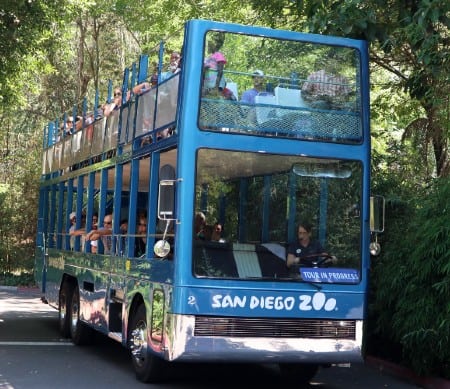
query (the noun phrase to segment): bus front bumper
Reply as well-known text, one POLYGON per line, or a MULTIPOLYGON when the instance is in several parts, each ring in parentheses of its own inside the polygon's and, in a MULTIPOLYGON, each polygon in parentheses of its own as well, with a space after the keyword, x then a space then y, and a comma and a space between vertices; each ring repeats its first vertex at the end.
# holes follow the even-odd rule
POLYGON ((166 360, 219 362, 224 361, 266 363, 317 363, 321 364, 359 362, 363 361, 362 343, 363 333, 363 320, 298 320, 239 318, 208 318, 210 325, 201 317, 182 315, 169 315, 167 323, 170 323, 164 336, 164 356, 166 360), (291 333, 298 335, 292 335, 280 332, 280 328, 291 328, 292 324, 297 326, 291 333), (300 330, 302 326, 307 327, 305 332, 300 330))

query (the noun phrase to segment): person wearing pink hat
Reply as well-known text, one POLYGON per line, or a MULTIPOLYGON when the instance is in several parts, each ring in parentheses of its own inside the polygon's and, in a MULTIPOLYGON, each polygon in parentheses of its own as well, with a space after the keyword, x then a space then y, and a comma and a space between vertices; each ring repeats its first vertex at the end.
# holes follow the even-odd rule
POLYGON ((226 58, 223 53, 216 51, 204 60, 204 74, 203 95, 210 94, 210 93, 217 94, 219 91, 224 89, 226 84, 225 79, 223 76, 223 72, 224 66, 227 62, 226 58))

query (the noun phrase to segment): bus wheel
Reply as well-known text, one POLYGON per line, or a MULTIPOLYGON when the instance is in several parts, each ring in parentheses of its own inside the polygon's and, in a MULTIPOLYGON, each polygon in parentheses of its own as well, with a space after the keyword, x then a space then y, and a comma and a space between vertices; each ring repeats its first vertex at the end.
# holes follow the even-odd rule
POLYGON ((80 320, 80 298, 78 286, 75 286, 72 293, 70 309, 70 332, 73 343, 77 345, 84 345, 92 343, 93 330, 80 320))
POLYGON ((62 337, 66 338, 70 338, 70 307, 71 303, 70 299, 72 292, 72 288, 70 282, 65 282, 60 289, 59 296, 58 312, 59 324, 59 330, 62 337))
POLYGON ((128 338, 132 361, 136 377, 139 381, 146 382, 156 382, 162 380, 165 362, 158 357, 151 354, 148 345, 148 331, 145 306, 142 303, 137 309, 131 319, 130 322, 128 338))
POLYGON ((285 364, 279 364, 281 374, 284 380, 290 382, 294 382, 298 384, 305 384, 309 383, 311 379, 315 376, 318 370, 319 366, 316 364, 287 363, 285 364))

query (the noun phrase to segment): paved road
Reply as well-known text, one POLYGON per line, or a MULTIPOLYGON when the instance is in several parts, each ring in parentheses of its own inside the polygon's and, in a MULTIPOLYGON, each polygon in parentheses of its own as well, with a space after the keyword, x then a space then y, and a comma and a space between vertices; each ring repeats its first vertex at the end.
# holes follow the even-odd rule
MULTIPOLYGON (((167 383, 155 385, 146 385, 136 381, 127 350, 115 342, 101 335, 96 337, 95 346, 85 347, 74 347, 69 341, 60 339, 57 327, 57 312, 41 302, 37 293, 8 291, 0 290, 0 389, 81 388, 169 388, 190 389, 199 388, 248 388, 249 384, 242 381, 253 380, 252 386, 278 388, 281 383, 278 373, 270 366, 227 365, 182 364, 175 366, 167 383)), ((322 389, 379 389, 384 388, 409 389, 417 387, 398 378, 383 373, 377 369, 362 365, 353 365, 349 368, 335 367, 321 370, 313 381, 307 388, 322 389)), ((289 388, 283 383, 283 389, 289 388)))

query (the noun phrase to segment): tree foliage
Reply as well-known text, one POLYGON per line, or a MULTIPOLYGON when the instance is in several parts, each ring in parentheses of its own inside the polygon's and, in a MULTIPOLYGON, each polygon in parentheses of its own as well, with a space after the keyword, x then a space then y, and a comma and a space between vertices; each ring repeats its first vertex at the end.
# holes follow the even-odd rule
MULTIPOLYGON (((387 233, 390 237, 383 243, 385 254, 375 261, 373 272, 374 276, 375 292, 372 297, 372 313, 376 320, 374 333, 385 340, 402 346, 403 358, 420 374, 431 374, 450 377, 450 230, 448 221, 450 217, 450 185, 442 180, 437 180, 430 189, 423 191, 421 195, 406 201, 390 201, 387 233), (408 233, 405 240, 404 219, 408 219, 408 233)), ((383 343, 388 350, 392 349, 388 343, 383 343)))
POLYGON ((39 46, 48 37, 47 33, 53 21, 60 18, 60 11, 64 6, 63 2, 56 0, 24 0, 8 1, 2 0, 0 7, 0 96, 2 96, 2 104, 8 104, 17 101, 16 96, 18 92, 15 83, 19 78, 23 63, 23 59, 28 55, 33 55, 35 48, 39 46))
POLYGON ((326 1, 318 0, 277 1, 268 3, 254 0, 253 4, 260 11, 261 15, 266 15, 266 5, 271 15, 278 15, 275 19, 278 23, 275 27, 282 25, 296 26, 310 32, 335 35, 368 40, 370 44, 370 52, 371 62, 392 74, 391 85, 386 92, 400 93, 405 90, 412 99, 417 100, 422 107, 426 123, 418 128, 412 123, 407 129, 405 136, 426 142, 430 145, 434 157, 435 171, 438 176, 448 176, 450 172, 448 145, 449 100, 450 88, 449 78, 450 70, 450 3, 446 0, 422 0, 418 1, 390 0, 351 0, 347 1, 335 0, 326 1), (424 130, 426 135, 422 136, 424 130))

